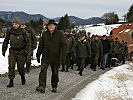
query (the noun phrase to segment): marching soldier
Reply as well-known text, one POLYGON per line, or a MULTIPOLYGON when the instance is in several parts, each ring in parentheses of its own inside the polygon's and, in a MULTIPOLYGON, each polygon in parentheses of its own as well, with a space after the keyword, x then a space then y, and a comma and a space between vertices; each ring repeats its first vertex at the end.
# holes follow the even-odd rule
POLYGON ((95 72, 96 70, 96 66, 98 65, 98 61, 99 57, 101 58, 103 54, 103 48, 102 44, 97 35, 95 35, 94 37, 93 35, 93 40, 91 42, 91 59, 92 57, 91 62, 91 67, 95 72))
POLYGON ((15 78, 15 66, 17 63, 17 66, 19 73, 21 77, 22 86, 23 85, 24 85, 26 81, 25 78, 25 73, 24 66, 28 52, 29 52, 30 45, 30 41, 28 35, 26 31, 20 27, 20 23, 18 19, 19 18, 15 18, 14 20, 13 18, 12 24, 12 28, 7 31, 5 39, 2 46, 2 53, 4 57, 5 55, 5 53, 8 47, 9 42, 10 40, 9 56, 8 55, 9 59, 8 57, 9 67, 8 66, 9 70, 9 75, 8 75, 10 80, 9 85, 8 83, 7 87, 13 87, 14 85, 13 79, 15 78))
POLYGON ((75 47, 75 52, 77 52, 78 62, 78 67, 80 76, 82 76, 82 73, 84 69, 85 63, 86 58, 91 56, 91 48, 90 43, 86 41, 85 36, 85 31, 80 31, 79 37, 79 41, 77 41, 77 43, 75 47))
POLYGON ((27 32, 28 33, 31 44, 30 48, 31 46, 30 51, 29 53, 28 53, 26 61, 26 66, 25 70, 28 74, 30 72, 31 60, 31 59, 33 55, 33 50, 35 50, 37 45, 37 40, 35 35, 35 31, 30 27, 24 24, 23 25, 22 23, 21 28, 24 28, 27 32))

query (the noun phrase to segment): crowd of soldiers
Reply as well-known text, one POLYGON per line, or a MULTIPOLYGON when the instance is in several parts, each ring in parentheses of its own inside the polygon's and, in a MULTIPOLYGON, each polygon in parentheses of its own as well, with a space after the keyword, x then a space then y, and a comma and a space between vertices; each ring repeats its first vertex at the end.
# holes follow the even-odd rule
POLYGON ((112 61, 115 60, 120 64, 124 64, 126 59, 128 55, 128 47, 126 42, 122 41, 120 42, 117 37, 113 40, 111 36, 108 36, 104 35, 101 37, 97 35, 92 35, 92 37, 90 32, 87 33, 85 30, 82 30, 77 33, 74 31, 73 30, 72 34, 68 28, 65 32, 65 36, 67 43, 67 52, 66 61, 64 65, 62 62, 62 67, 61 71, 65 71, 68 72, 68 68, 69 68, 73 69, 73 65, 75 64, 78 66, 77 69, 78 70, 80 75, 82 76, 82 72, 84 68, 86 68, 88 64, 90 64, 90 68, 95 71, 96 71, 96 66, 98 66, 103 70, 108 67, 109 68, 113 66, 117 66, 114 64, 116 63, 112 61), (65 68, 66 65, 66 70, 65 68))
MULTIPOLYGON (((108 66, 110 69, 111 65, 112 58, 116 58, 118 59, 120 63, 124 64, 125 62, 125 57, 127 56, 128 52, 127 43, 123 41, 121 42, 120 42, 117 37, 114 41, 111 37, 109 38, 108 39, 105 35, 101 38, 100 39, 98 35, 92 35, 92 37, 90 32, 86 33, 87 32, 83 30, 76 33, 75 31, 71 32, 69 28, 64 31, 65 32, 57 30, 57 25, 54 20, 49 20, 48 24, 47 25, 47 30, 43 31, 42 35, 40 39, 36 55, 37 59, 37 62, 40 63, 40 57, 41 59, 41 70, 39 74, 39 86, 35 89, 41 93, 45 93, 46 84, 47 76, 47 71, 49 64, 51 67, 52 75, 51 80, 52 92, 56 92, 57 87, 59 79, 58 72, 59 72, 59 68, 61 65, 61 71, 64 72, 64 71, 69 72, 69 68, 73 69, 76 64, 77 68, 77 72, 78 70, 81 77, 83 72, 84 68, 88 67, 88 64, 90 64, 90 68, 94 71, 96 71, 97 64, 104 71, 108 66)), ((31 58, 33 54, 33 50, 35 50, 37 46, 37 43, 35 35, 33 29, 29 27, 24 24, 20 25, 20 23, 18 19, 14 19, 12 22, 12 28, 8 30, 7 31, 5 39, 2 46, 2 55, 5 56, 5 53, 8 47, 8 44, 10 44, 8 60, 9 64, 9 75, 8 75, 10 80, 9 84, 6 86, 10 88, 14 86, 14 82, 13 80, 15 77, 15 66, 17 63, 17 68, 21 78, 22 85, 24 85, 26 81, 25 76, 25 72, 29 73, 30 71, 31 62, 31 58), (24 67, 26 63, 26 67, 24 69, 24 67)))

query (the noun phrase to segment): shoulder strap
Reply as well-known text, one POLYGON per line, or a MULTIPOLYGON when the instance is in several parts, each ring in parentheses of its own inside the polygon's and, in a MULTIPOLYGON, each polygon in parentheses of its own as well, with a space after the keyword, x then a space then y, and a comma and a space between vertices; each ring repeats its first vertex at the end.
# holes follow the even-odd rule
POLYGON ((22 27, 21 30, 25 43, 26 42, 26 38, 25 33, 26 32, 22 27))

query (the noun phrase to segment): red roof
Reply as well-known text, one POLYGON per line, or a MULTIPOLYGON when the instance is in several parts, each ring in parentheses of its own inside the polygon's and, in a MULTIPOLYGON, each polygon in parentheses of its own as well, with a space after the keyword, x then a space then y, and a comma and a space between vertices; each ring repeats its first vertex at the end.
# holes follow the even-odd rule
POLYGON ((125 23, 127 24, 123 24, 117 28, 114 28, 112 31, 112 37, 113 39, 118 38, 119 40, 120 41, 125 40, 123 41, 127 42, 129 48, 128 49, 129 52, 133 51, 133 46, 131 46, 133 43, 133 38, 132 38, 130 33, 133 32, 133 23, 125 23))

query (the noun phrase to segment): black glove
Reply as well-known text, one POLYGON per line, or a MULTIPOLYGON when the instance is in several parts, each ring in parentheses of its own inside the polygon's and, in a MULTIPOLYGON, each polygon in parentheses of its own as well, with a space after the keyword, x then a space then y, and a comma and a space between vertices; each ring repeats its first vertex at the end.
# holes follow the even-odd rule
POLYGON ((5 52, 2 52, 2 54, 5 58, 5 52))

